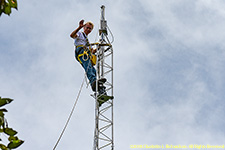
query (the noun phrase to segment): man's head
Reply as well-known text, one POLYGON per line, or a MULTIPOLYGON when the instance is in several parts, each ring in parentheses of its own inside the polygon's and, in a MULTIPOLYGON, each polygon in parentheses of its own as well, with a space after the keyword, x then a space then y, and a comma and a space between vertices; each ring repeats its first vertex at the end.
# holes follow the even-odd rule
POLYGON ((90 22, 85 23, 84 30, 85 34, 87 35, 93 30, 94 26, 94 24, 93 23, 89 21, 90 22))

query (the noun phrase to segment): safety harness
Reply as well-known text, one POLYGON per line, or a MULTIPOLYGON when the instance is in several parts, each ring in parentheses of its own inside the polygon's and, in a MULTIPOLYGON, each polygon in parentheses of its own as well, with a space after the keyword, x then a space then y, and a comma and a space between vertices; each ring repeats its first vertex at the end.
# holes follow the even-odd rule
POLYGON ((81 56, 83 60, 86 61, 87 61, 89 57, 93 66, 96 64, 96 55, 92 54, 91 49, 91 47, 89 43, 88 39, 84 33, 82 32, 84 37, 86 38, 86 45, 78 45, 77 44, 76 49, 80 47, 83 47, 84 50, 83 53, 78 55, 77 57, 78 61, 82 64, 81 60, 80 59, 81 56))

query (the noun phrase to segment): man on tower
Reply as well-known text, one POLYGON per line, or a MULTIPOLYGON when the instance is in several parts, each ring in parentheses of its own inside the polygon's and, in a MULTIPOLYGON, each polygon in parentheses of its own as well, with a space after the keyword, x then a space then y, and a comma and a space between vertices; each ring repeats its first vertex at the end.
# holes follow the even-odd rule
MULTIPOLYGON (((70 37, 74 39, 75 51, 75 57, 77 61, 81 64, 84 69, 89 80, 93 91, 96 91, 96 71, 94 67, 93 66, 97 62, 92 61, 93 55, 96 51, 96 49, 92 49, 88 40, 88 35, 93 29, 94 25, 92 22, 88 22, 84 24, 84 20, 82 20, 79 22, 79 26, 70 34, 70 37), (81 30, 83 27, 83 32, 80 32, 80 28, 81 30)), ((106 87, 102 85, 106 82, 106 79, 104 78, 98 80, 98 88, 97 88, 100 95, 106 95, 105 88, 106 87)))

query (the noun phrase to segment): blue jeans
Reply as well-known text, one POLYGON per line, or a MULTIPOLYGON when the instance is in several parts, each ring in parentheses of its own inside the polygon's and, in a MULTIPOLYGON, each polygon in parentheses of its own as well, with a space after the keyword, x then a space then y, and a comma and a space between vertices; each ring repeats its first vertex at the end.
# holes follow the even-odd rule
POLYGON ((84 50, 84 48, 83 47, 79 47, 75 49, 75 57, 77 61, 81 64, 84 69, 86 73, 87 77, 89 80, 91 84, 96 80, 96 71, 94 67, 93 67, 89 56, 88 59, 87 56, 84 56, 85 57, 87 58, 84 58, 83 60, 83 55, 82 57, 81 55, 79 59, 80 59, 81 63, 79 62, 78 57, 79 54, 83 54, 84 50))

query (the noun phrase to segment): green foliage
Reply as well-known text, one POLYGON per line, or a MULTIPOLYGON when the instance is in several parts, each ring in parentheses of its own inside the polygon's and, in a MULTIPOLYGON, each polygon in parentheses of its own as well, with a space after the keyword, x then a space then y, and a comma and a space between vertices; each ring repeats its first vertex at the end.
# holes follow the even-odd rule
MULTIPOLYGON (((5 108, 1 108, 3 109, 0 109, 0 134, 4 134, 9 136, 8 139, 9 142, 7 146, 1 143, 0 144, 0 149, 3 150, 8 150, 15 149, 20 146, 20 145, 24 143, 25 142, 21 140, 16 136, 15 136, 17 133, 17 131, 13 130, 14 129, 8 127, 8 124, 4 116, 5 116, 4 112, 8 112, 5 108)), ((0 107, 1 107, 12 102, 13 100, 14 99, 6 98, 1 98, 0 96, 0 107)), ((1 142, 1 138, 0 140, 1 142)))
POLYGON ((11 8, 13 8, 17 9, 17 0, 6 0, 8 1, 4 0, 0 0, 0 17, 2 13, 4 13, 8 15, 12 14, 11 13, 11 8))

